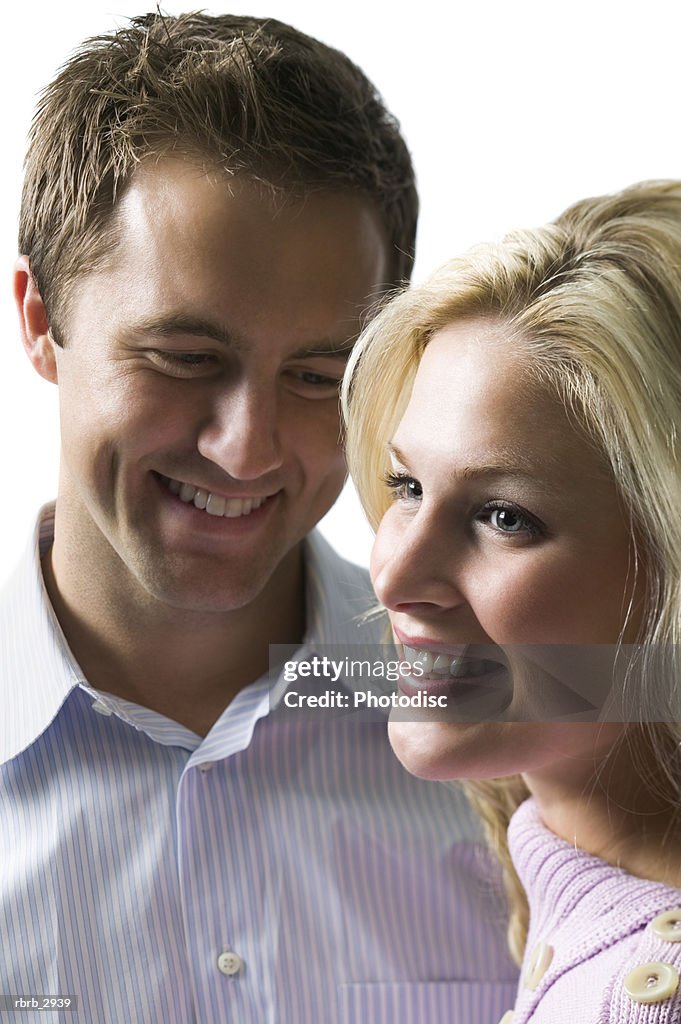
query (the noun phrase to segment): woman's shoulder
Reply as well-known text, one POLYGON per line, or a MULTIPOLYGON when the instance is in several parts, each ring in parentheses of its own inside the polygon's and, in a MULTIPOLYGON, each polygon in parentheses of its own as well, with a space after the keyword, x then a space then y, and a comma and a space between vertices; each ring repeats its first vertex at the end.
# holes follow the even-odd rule
POLYGON ((600 1024, 632 1024, 640 1022, 663 1024, 681 1022, 681 890, 636 877, 559 839, 544 826, 535 803, 530 800, 516 812, 509 831, 509 843, 515 865, 528 894, 530 906, 530 929, 513 1024, 572 1024, 576 1020, 598 1020, 600 1024))

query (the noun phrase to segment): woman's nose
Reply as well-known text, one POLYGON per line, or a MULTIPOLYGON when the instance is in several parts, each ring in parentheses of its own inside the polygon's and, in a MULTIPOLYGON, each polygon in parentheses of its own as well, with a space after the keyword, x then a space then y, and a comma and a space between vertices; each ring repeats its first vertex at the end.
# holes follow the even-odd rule
POLYGON ((419 606, 432 612, 456 607, 465 601, 459 588, 458 569, 455 546, 456 542, 452 536, 444 537, 432 519, 420 512, 405 525, 389 510, 379 526, 371 559, 371 570, 374 589, 380 602, 391 611, 407 611, 419 606))

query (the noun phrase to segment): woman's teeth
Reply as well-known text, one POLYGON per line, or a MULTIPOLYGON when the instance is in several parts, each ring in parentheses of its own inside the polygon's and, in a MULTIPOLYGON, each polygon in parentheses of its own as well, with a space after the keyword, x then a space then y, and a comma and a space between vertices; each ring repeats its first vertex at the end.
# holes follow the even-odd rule
POLYGON ((226 498, 171 478, 161 477, 163 481, 170 491, 185 503, 192 503, 196 508, 216 517, 236 518, 250 513, 263 505, 268 497, 238 498, 226 498))
POLYGON ((486 660, 432 653, 420 650, 403 645, 404 660, 410 663, 413 670, 411 680, 416 682, 429 678, 436 678, 442 680, 449 676, 456 678, 469 678, 485 675, 499 667, 496 663, 486 660))

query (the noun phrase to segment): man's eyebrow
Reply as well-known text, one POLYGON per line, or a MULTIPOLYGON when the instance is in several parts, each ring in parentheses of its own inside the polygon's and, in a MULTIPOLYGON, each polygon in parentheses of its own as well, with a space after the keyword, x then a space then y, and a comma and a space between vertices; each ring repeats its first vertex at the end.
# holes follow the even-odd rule
POLYGON ((234 333, 218 322, 204 318, 187 314, 171 314, 167 315, 149 318, 136 322, 133 327, 134 332, 158 337, 187 336, 206 338, 212 339, 232 348, 240 347, 241 343, 234 333))
POLYGON ((355 338, 340 342, 330 339, 326 339, 306 345, 289 354, 288 359, 304 359, 318 357, 322 357, 342 359, 347 361, 355 343, 355 338))
MULTIPOLYGON (((237 333, 216 321, 187 314, 171 314, 141 320, 134 324, 133 332, 157 337, 188 336, 212 339, 235 350, 243 349, 246 343, 237 333)), ((288 359, 304 359, 316 357, 336 358, 347 360, 356 340, 352 338, 341 342, 325 339, 303 346, 288 355, 288 359)))

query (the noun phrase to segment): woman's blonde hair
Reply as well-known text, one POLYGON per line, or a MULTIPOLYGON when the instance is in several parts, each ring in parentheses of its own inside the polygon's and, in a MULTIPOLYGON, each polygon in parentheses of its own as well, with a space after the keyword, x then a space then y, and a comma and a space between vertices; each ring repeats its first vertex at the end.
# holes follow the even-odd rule
MULTIPOLYGON (((342 389, 349 467, 371 523, 375 530, 391 500, 383 481, 389 469, 386 447, 406 407, 420 359, 435 331, 463 319, 488 319, 508 330, 509 344, 525 346, 528 372, 542 386, 557 396, 608 462, 632 525, 637 570, 646 573, 648 599, 643 651, 667 652, 671 677, 678 682, 675 654, 681 642, 681 477, 679 458, 681 415, 681 183, 672 181, 641 183, 616 194, 580 201, 544 228, 510 233, 501 243, 480 246, 444 266, 424 283, 395 297, 370 323, 353 353, 342 389)), ((519 777, 508 780, 469 784, 469 789, 505 871, 512 907, 509 938, 516 957, 524 945, 527 911, 504 841, 509 815, 528 793, 519 777)), ((670 686, 660 713, 660 694, 637 693, 638 715, 647 726, 673 814, 681 811, 681 766, 674 686, 670 686), (658 721, 651 725, 653 699, 658 721)))

